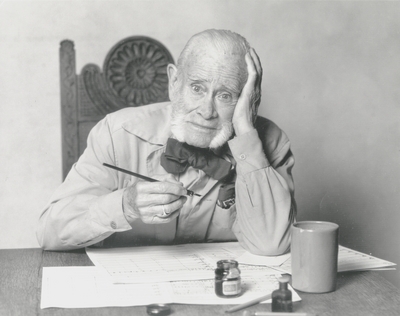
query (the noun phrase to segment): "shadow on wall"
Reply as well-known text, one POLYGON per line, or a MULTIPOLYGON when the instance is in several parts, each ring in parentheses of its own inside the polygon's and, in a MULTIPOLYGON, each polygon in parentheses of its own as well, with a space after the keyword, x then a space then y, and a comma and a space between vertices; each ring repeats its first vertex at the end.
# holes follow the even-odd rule
POLYGON ((340 191, 334 189, 330 192, 326 192, 320 201, 319 205, 318 216, 324 218, 324 220, 337 223, 340 227, 340 243, 351 248, 361 245, 365 242, 365 238, 366 228, 362 221, 356 219, 356 215, 351 212, 352 209, 363 209, 361 196, 364 195, 359 193, 360 197, 356 198, 356 193, 354 188, 349 188, 345 185, 339 188, 340 191))
MULTIPOLYGON (((396 235, 398 233, 391 228, 397 224, 392 221, 387 219, 391 217, 381 216, 388 211, 375 192, 371 187, 360 185, 360 180, 350 176, 339 182, 336 181, 331 183, 326 187, 321 186, 314 190, 314 197, 309 197, 314 201, 307 209, 299 210, 299 216, 298 220, 317 220, 333 222, 338 224, 340 228, 339 235, 339 244, 373 256, 399 264, 400 257, 398 243, 396 235)), ((379 271, 380 274, 396 286, 400 288, 400 273, 397 271, 379 271)))

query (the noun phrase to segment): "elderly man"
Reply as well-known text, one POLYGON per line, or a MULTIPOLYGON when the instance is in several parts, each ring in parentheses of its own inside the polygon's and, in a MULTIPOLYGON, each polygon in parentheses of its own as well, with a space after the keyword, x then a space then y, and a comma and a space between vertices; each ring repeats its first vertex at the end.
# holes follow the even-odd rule
POLYGON ((37 233, 39 243, 44 249, 55 250, 74 249, 93 245, 106 247, 238 240, 243 247, 252 253, 264 255, 276 255, 286 252, 290 245, 290 225, 295 219, 294 185, 291 172, 294 162, 287 136, 272 122, 257 115, 260 98, 262 70, 258 56, 243 37, 233 32, 221 30, 207 30, 192 37, 182 52, 176 65, 168 64, 170 102, 124 109, 108 115, 94 127, 89 136, 87 149, 74 166, 63 184, 59 187, 41 216, 37 233), (103 166, 104 162, 160 180, 158 182, 147 182, 103 166), (187 190, 194 191, 197 195, 187 196, 187 190))

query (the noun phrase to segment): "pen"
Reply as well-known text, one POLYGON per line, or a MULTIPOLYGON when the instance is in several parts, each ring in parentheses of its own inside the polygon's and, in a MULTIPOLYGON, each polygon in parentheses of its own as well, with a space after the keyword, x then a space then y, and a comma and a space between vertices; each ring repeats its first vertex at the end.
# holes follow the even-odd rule
MULTIPOLYGON (((142 175, 137 173, 112 165, 105 163, 102 164, 105 166, 111 168, 124 173, 131 175, 146 181, 151 182, 159 182, 161 181, 142 175)), ((202 196, 190 190, 186 190, 187 192, 186 194, 189 196, 194 196, 192 195, 198 196, 202 196)))
POLYGON ((258 304, 266 300, 271 299, 272 294, 268 294, 268 295, 263 296, 252 300, 246 303, 245 303, 238 305, 235 306, 225 311, 226 313, 230 313, 235 312, 242 309, 258 304))
POLYGON ((244 311, 243 314, 243 316, 316 316, 315 314, 290 312, 255 312, 251 313, 250 311, 244 311))

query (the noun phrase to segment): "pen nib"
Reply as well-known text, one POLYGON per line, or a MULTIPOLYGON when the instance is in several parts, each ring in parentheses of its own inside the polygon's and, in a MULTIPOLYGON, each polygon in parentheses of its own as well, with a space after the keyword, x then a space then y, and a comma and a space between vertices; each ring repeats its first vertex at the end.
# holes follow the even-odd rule
POLYGON ((193 192, 194 191, 188 190, 187 191, 187 195, 190 196, 195 196, 193 195, 198 196, 200 197, 201 195, 198 194, 193 192))

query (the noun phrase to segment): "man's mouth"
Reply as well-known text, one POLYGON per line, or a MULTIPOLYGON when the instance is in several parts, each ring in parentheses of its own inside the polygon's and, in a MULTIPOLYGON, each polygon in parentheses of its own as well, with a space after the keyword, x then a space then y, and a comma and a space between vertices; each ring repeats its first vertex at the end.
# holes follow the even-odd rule
POLYGON ((196 130, 205 132, 209 132, 213 130, 216 130, 216 128, 212 126, 207 126, 199 124, 192 122, 187 122, 190 126, 191 127, 196 130))

